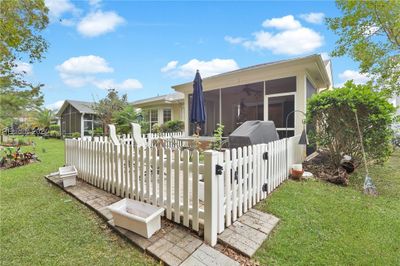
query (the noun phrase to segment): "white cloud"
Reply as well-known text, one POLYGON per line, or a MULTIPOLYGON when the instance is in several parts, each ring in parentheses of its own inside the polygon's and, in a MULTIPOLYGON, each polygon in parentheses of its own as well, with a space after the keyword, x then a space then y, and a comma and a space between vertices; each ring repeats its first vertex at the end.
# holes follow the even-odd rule
POLYGON ((21 74, 31 76, 29 75, 33 75, 33 66, 30 64, 25 62, 19 61, 16 62, 16 67, 14 69, 15 72, 21 74))
POLYGON ((113 68, 109 67, 107 61, 103 58, 98 56, 92 55, 87 55, 89 56, 84 56, 72 57, 65 61, 60 65, 55 68, 61 73, 68 74, 87 74, 104 73, 113 72, 113 68))
POLYGON ((309 28, 302 26, 300 22, 291 15, 278 18, 267 19, 262 23, 263 27, 275 28, 278 31, 267 31, 263 30, 253 33, 254 38, 250 40, 246 40, 242 38, 225 38, 225 40, 233 44, 240 44, 251 50, 269 50, 275 54, 298 55, 312 52, 323 45, 324 39, 319 33, 309 28))
POLYGON ((312 12, 311 13, 303 14, 300 15, 300 19, 301 18, 306 21, 310 23, 316 24, 320 24, 323 23, 325 16, 325 14, 320 12, 316 13, 312 12))
POLYGON ((108 62, 103 57, 93 55, 72 57, 55 67, 59 73, 61 78, 66 85, 77 88, 87 86, 95 86, 102 89, 107 89, 112 88, 124 90, 139 89, 144 87, 139 80, 130 78, 125 80, 120 83, 114 82, 114 79, 100 79, 96 77, 96 74, 109 73, 114 72, 113 68, 109 66, 108 62))
POLYGON ((90 13, 86 16, 78 23, 77 28, 78 32, 84 36, 89 37, 94 37, 110 32, 114 31, 116 27, 124 23, 125 22, 124 18, 123 18, 113 11, 105 12, 98 10, 90 13))
POLYGON ((279 18, 266 19, 262 24, 263 27, 269 27, 278 29, 283 30, 292 30, 300 28, 301 26, 300 22, 294 19, 295 18, 291 15, 289 15, 279 18))
POLYGON ((176 68, 178 64, 178 61, 171 61, 167 63, 167 65, 162 68, 161 67, 161 72, 163 72, 164 73, 176 68))
POLYGON ((174 69, 169 70, 171 71, 164 72, 173 77, 182 78, 191 78, 195 76, 196 70, 200 71, 202 77, 206 77, 211 76, 230 71, 238 69, 239 67, 235 60, 231 59, 221 59, 217 58, 209 61, 201 61, 197 59, 193 59, 186 63, 187 64, 179 65, 177 64, 174 69))
POLYGON ((63 14, 68 13, 78 14, 80 11, 77 7, 68 0, 45 0, 45 4, 49 9, 49 14, 50 18, 55 19, 56 19, 60 18, 63 14))
POLYGON ((97 7, 100 5, 101 1, 102 0, 88 0, 89 4, 89 5, 97 7))
POLYGON ((245 41, 245 39, 240 37, 225 36, 224 39, 226 41, 232 44, 239 44, 245 41))
POLYGON ((367 83, 370 79, 368 76, 368 74, 364 74, 357 72, 359 71, 351 70, 345 70, 345 71, 341 73, 337 76, 343 81, 339 84, 337 84, 337 87, 342 87, 344 83, 345 82, 352 79, 355 84, 363 84, 367 83))
POLYGON ((283 31, 275 34, 273 33, 263 31, 257 32, 253 34, 255 40, 243 42, 243 45, 247 48, 254 50, 261 49, 266 49, 271 51, 275 54, 300 55, 299 54, 309 53, 322 46, 323 42, 323 37, 316 32, 308 28, 303 27, 296 29, 283 31))
POLYGON ((116 83, 113 79, 107 79, 105 80, 99 80, 93 81, 93 84, 97 87, 103 89, 112 89, 112 88, 120 90, 132 90, 139 89, 143 88, 143 86, 139 80, 135 79, 127 79, 120 83, 116 83))
POLYGON ((64 102, 64 100, 61 100, 57 101, 51 104, 46 105, 46 108, 54 111, 58 111, 60 109, 64 102))

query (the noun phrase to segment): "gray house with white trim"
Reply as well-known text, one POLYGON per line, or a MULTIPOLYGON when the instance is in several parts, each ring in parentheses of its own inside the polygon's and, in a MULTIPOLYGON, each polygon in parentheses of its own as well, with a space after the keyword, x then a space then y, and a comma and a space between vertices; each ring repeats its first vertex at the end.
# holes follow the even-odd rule
POLYGON ((94 130, 97 126, 98 121, 96 118, 96 113, 93 109, 93 104, 95 103, 89 102, 80 101, 72 100, 65 100, 62 106, 56 115, 59 117, 60 121, 61 136, 70 136, 77 131, 82 136, 92 136, 94 130))

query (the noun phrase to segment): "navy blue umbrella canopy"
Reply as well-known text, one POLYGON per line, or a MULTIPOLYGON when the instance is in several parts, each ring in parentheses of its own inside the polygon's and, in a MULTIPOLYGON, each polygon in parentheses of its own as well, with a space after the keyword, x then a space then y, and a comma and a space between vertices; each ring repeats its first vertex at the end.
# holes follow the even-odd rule
POLYGON ((202 84, 202 80, 199 71, 197 70, 195 78, 193 82, 193 91, 190 118, 191 123, 194 123, 198 125, 203 124, 204 124, 206 120, 206 116, 204 104, 204 98, 202 84))

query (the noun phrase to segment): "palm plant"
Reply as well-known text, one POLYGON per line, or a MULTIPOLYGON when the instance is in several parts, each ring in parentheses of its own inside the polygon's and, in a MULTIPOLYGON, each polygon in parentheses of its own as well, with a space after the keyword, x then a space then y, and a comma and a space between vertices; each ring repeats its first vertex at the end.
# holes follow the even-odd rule
POLYGON ((39 109, 36 113, 36 122, 39 127, 44 128, 49 127, 51 123, 55 116, 54 111, 44 108, 43 109, 39 109))

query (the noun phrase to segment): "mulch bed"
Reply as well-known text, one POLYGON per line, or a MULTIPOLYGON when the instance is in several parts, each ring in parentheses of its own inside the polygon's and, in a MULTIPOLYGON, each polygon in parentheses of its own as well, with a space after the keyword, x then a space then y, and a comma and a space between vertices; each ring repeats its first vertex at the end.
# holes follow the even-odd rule
POLYGON ((329 164, 329 155, 325 152, 321 152, 312 159, 308 161, 303 162, 303 166, 304 170, 312 173, 315 177, 326 181, 332 183, 345 186, 349 185, 349 174, 344 167, 340 166, 336 168, 329 164))

